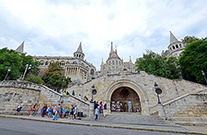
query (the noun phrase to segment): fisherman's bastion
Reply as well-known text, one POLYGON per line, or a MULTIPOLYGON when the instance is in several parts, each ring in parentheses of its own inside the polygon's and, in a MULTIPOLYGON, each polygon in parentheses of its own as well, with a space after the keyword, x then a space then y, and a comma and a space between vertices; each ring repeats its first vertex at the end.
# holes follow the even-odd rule
MULTIPOLYGON (((1 100, 0 111, 1 113, 10 112, 10 113, 14 112, 16 103, 22 100, 25 106, 29 109, 35 102, 42 106, 46 103, 49 105, 61 103, 68 105, 75 103, 83 114, 89 116, 93 115, 93 104, 90 100, 106 103, 108 107, 108 113, 114 112, 123 107, 125 112, 133 113, 137 113, 137 115, 144 115, 148 116, 153 115, 159 116, 168 119, 176 118, 192 120, 193 119, 198 121, 203 118, 207 118, 207 87, 204 85, 192 82, 182 79, 173 80, 149 74, 144 71, 137 71, 136 68, 135 62, 132 62, 130 55, 129 57, 129 61, 126 62, 121 59, 115 47, 111 41, 109 55, 106 61, 100 60, 100 71, 97 71, 95 66, 85 59, 85 55, 83 49, 84 47, 80 41, 77 49, 73 54, 73 56, 34 56, 34 60, 39 61, 41 70, 39 75, 42 76, 45 71, 46 71, 49 64, 58 61, 65 71, 63 73, 66 77, 70 77, 73 83, 66 90, 71 94, 69 95, 62 95, 43 85, 39 85, 23 81, 5 81, 0 82, 0 90, 1 100), (84 102, 83 96, 87 96, 89 100, 84 102), (156 90, 162 91, 159 95, 154 91, 156 90), (158 105, 158 96, 161 102, 158 105), (75 92, 75 96, 71 95, 73 91, 75 92), (139 107, 140 112, 136 111, 139 107)), ((167 52, 169 56, 179 57, 186 46, 180 41, 170 32, 170 41, 167 52)), ((16 50, 17 52, 22 53, 24 52, 24 41, 16 50)))

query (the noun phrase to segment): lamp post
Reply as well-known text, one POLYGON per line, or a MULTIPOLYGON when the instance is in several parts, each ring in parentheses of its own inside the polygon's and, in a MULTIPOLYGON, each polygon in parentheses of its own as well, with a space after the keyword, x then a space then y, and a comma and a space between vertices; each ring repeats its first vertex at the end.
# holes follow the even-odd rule
POLYGON ((63 90, 63 86, 65 79, 66 78, 63 78, 62 87, 62 92, 63 90))
POLYGON ((206 80, 205 72, 202 70, 201 69, 202 75, 203 75, 206 82, 207 84, 207 78, 206 80))
POLYGON ((160 93, 161 95, 162 91, 159 87, 158 89, 158 83, 157 85, 156 81, 154 85, 155 89, 156 94, 157 92, 158 104, 162 104, 161 103, 160 99, 159 96, 160 93))
POLYGON ((94 84, 92 87, 92 102, 93 100, 93 91, 95 88, 94 84))
POLYGON ((11 67, 9 67, 6 75, 3 81, 5 81, 8 75, 11 70, 11 67))
POLYGON ((23 81, 25 76, 25 75, 28 69, 28 65, 30 70, 32 65, 25 64, 27 65, 25 65, 26 67, 24 74, 22 78, 23 81))

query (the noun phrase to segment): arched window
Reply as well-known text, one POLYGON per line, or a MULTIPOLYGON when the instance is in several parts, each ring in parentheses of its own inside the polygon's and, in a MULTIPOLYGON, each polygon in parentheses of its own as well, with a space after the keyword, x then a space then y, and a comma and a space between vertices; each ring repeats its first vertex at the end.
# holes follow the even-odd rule
POLYGON ((44 61, 42 61, 44 60, 40 61, 40 65, 44 65, 44 61))
POLYGON ((112 65, 114 65, 114 61, 112 61, 112 65))
POLYGON ((175 49, 175 46, 173 46, 173 49, 175 49))
POLYGON ((178 48, 178 45, 176 43, 176 48, 178 48))
POLYGON ((46 60, 45 65, 48 65, 48 61, 47 62, 46 60))
POLYGON ((179 44, 180 46, 181 49, 181 44, 179 44))
POLYGON ((116 61, 116 65, 118 65, 118 61, 116 61))
POLYGON ((109 61, 109 65, 111 65, 111 61, 109 61))

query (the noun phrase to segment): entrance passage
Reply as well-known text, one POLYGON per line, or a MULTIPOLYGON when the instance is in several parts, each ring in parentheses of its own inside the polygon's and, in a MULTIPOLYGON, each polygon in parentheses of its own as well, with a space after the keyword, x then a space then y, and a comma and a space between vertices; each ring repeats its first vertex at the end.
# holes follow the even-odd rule
POLYGON ((111 111, 114 112, 137 112, 141 113, 141 105, 139 97, 136 92, 132 89, 127 87, 123 87, 116 89, 113 93, 111 99, 111 111))

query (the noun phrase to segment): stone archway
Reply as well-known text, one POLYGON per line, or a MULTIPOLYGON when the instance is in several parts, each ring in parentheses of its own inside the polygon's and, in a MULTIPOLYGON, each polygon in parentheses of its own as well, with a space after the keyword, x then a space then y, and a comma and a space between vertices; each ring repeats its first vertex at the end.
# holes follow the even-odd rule
POLYGON ((149 115, 149 99, 147 94, 140 85, 130 80, 126 79, 122 79, 118 80, 113 83, 107 88, 105 93, 104 96, 104 100, 107 104, 108 107, 110 107, 111 102, 111 98, 114 92, 115 91, 120 88, 126 87, 133 90, 138 96, 141 104, 142 110, 142 114, 145 115, 149 115))
POLYGON ((113 112, 136 112, 141 113, 141 106, 140 99, 136 92, 132 89, 127 87, 121 87, 119 88, 113 92, 112 97, 111 95, 111 99, 110 110, 113 112))

